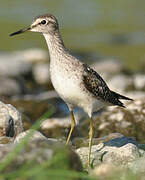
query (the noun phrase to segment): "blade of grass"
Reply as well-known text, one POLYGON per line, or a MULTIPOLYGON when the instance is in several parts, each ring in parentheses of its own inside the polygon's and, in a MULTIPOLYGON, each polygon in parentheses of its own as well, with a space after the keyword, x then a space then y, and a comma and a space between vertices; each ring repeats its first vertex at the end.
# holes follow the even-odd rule
POLYGON ((69 178, 82 178, 88 180, 96 180, 96 178, 89 177, 88 175, 83 172, 78 172, 71 170, 54 169, 43 169, 43 167, 39 166, 36 167, 38 168, 33 167, 32 169, 25 169, 27 170, 22 173, 22 171, 20 170, 10 173, 7 173, 3 174, 3 176, 4 178, 13 179, 11 178, 16 179, 17 177, 21 178, 19 177, 28 178, 32 178, 30 177, 36 178, 41 180, 43 176, 44 177, 59 177, 63 178, 64 176, 64 179, 69 178))

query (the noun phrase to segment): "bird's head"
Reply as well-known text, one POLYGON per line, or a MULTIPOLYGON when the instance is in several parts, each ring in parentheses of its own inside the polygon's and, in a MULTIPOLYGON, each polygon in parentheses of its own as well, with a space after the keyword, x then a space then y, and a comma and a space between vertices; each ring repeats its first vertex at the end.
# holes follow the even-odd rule
POLYGON ((35 17, 32 23, 29 27, 22 29, 11 34, 9 35, 12 36, 23 33, 27 31, 38 32, 45 34, 54 34, 57 30, 58 32, 58 23, 56 18, 54 18, 56 17, 50 14, 45 14, 43 15, 42 15, 35 17))

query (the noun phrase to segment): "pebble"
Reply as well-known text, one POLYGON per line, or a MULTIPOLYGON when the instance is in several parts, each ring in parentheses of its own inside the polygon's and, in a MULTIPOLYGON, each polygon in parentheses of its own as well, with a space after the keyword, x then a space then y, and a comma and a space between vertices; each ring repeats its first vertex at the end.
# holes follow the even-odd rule
POLYGON ((99 73, 100 73, 104 72, 108 74, 116 74, 122 72, 124 68, 124 66, 122 62, 118 60, 114 59, 103 59, 105 60, 101 60, 96 62, 91 65, 92 68, 99 73))
POLYGON ((134 84, 135 88, 136 89, 142 91, 140 90, 145 90, 145 74, 135 74, 133 77, 134 84))
POLYGON ((123 92, 122 93, 131 86, 132 86, 133 82, 132 78, 129 76, 127 76, 123 74, 119 74, 114 76, 109 80, 108 79, 107 83, 110 89, 112 89, 112 90, 117 92, 119 93, 123 92))
POLYGON ((40 62, 47 61, 48 59, 48 52, 46 50, 37 48, 33 48, 31 49, 27 49, 22 51, 18 51, 14 52, 14 55, 23 57, 26 62, 30 62, 34 63, 37 62, 35 63, 42 61, 40 62))
POLYGON ((9 139, 15 137, 20 133, 23 131, 23 126, 21 118, 21 114, 18 112, 16 108, 9 104, 5 104, 1 102, 0 103, 0 129, 1 143, 3 142, 2 138, 8 137, 9 139))
POLYGON ((23 132, 17 135, 14 141, 14 143, 18 143, 22 141, 21 140, 27 136, 29 134, 31 134, 31 136, 28 141, 31 141, 39 139, 42 140, 46 140, 47 138, 38 131, 31 129, 28 130, 23 132))
POLYGON ((19 55, 14 53, 0 53, 0 76, 4 76, 15 77, 26 74, 28 74, 30 71, 31 73, 32 63, 28 62, 26 62, 24 57, 20 54, 19 55))
POLYGON ((39 84, 49 84, 51 83, 50 79, 49 64, 47 63, 38 63, 34 65, 32 71, 35 81, 39 84))
POLYGON ((12 78, 6 77, 2 77, 1 75, 0 80, 0 85, 1 83, 0 90, 0 95, 3 96, 9 96, 18 95, 22 94, 22 90, 23 92, 21 84, 16 80, 12 78))

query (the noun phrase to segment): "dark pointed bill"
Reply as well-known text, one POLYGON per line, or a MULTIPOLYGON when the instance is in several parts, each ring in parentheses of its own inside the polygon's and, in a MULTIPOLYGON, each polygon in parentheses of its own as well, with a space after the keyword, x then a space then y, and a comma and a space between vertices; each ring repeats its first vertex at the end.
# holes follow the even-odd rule
POLYGON ((10 36, 12 36, 20 34, 25 32, 31 30, 31 27, 27 27, 29 28, 25 28, 18 31, 10 34, 10 36))

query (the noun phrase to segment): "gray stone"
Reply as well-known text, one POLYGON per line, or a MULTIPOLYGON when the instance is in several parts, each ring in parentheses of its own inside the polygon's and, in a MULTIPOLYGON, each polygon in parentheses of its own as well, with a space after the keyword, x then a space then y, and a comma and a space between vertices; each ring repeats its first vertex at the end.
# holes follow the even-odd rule
POLYGON ((38 84, 48 84, 50 83, 50 79, 49 64, 47 63, 37 63, 37 64, 33 66, 32 72, 35 80, 38 84))
POLYGON ((25 138, 30 132, 31 134, 31 138, 30 136, 29 141, 38 140, 36 139, 44 140, 48 139, 44 136, 38 131, 31 129, 28 130, 23 132, 17 135, 14 141, 14 143, 18 143, 22 141, 20 140, 24 140, 22 139, 25 138))
POLYGON ((137 160, 132 163, 131 163, 129 167, 132 171, 133 172, 136 174, 138 173, 139 174, 144 174, 145 177, 145 156, 143 157, 141 157, 137 159, 137 160))
POLYGON ((15 76, 26 74, 31 71, 32 65, 30 62, 26 62, 24 57, 20 55, 17 55, 13 53, 0 53, 0 75, 2 76, 6 76, 17 77, 15 76))
POLYGON ((22 89, 20 84, 19 84, 17 80, 11 78, 5 77, 0 77, 0 85, 1 83, 0 90, 0 95, 3 96, 8 96, 17 95, 22 93, 22 89))
POLYGON ((21 117, 21 115, 13 106, 9 104, 5 104, 1 102, 0 103, 0 136, 13 137, 17 136, 17 135, 23 131, 23 127, 21 117))
POLYGON ((61 137, 61 138, 65 136, 66 134, 66 130, 70 127, 71 123, 71 120, 69 116, 65 117, 64 118, 62 117, 50 118, 43 121, 40 126, 40 130, 44 133, 42 134, 45 134, 45 136, 50 137, 61 137))
POLYGON ((99 73, 106 72, 108 74, 113 74, 120 73, 124 68, 124 66, 121 61, 114 59, 103 59, 105 60, 98 61, 91 65, 92 68, 99 73))
POLYGON ((33 168, 46 164, 48 169, 51 168, 56 169, 54 168, 61 169, 72 169, 77 171, 81 171, 82 170, 82 166, 78 156, 77 155, 77 154, 62 144, 50 139, 49 140, 41 138, 33 138, 35 139, 29 141, 29 140, 22 146, 21 141, 18 143, 11 144, 7 144, 2 146, 0 146, 0 161, 4 161, 7 154, 13 151, 15 151, 15 148, 20 145, 22 148, 20 152, 17 152, 14 159, 8 164, 7 169, 13 171, 18 170, 18 166, 20 168, 27 164, 28 169, 30 167, 34 167, 33 168))
POLYGON ((105 154, 102 157, 102 161, 104 162, 108 162, 108 163, 110 162, 116 165, 127 165, 138 158, 139 158, 140 154, 138 149, 137 146, 131 143, 127 143, 129 144, 126 144, 120 147, 112 146, 110 146, 104 147, 104 151, 103 149, 102 154, 105 154))
MULTIPOLYGON (((139 149, 135 140, 131 138, 125 137, 121 137, 119 138, 115 138, 109 141, 95 145, 92 146, 91 158, 91 162, 93 167, 97 166, 102 163, 110 163, 114 165, 119 165, 127 166, 140 157, 140 154, 139 149)), ((87 168, 87 163, 89 147, 82 147, 80 149, 79 147, 76 151, 80 157, 81 160, 84 167, 85 168, 87 168)))
POLYGON ((47 61, 48 59, 48 52, 46 50, 38 48, 34 48, 30 49, 27 49, 22 51, 18 51, 14 52, 14 55, 23 57, 25 61, 30 62, 36 63, 40 61, 42 62, 43 61, 47 61))
POLYGON ((89 171, 90 176, 94 178, 105 179, 112 179, 114 175, 115 176, 119 178, 121 174, 122 176, 123 171, 121 171, 122 169, 121 167, 113 165, 114 164, 108 163, 103 163, 97 166, 93 169, 89 171))
POLYGON ((145 98, 145 92, 143 91, 130 91, 126 93, 126 96, 131 97, 134 99, 138 99, 145 98))
POLYGON ((133 76, 133 81, 134 83, 135 89, 140 90, 145 90, 145 74, 137 74, 133 76))
POLYGON ((113 90, 113 91, 117 91, 117 93, 119 89, 119 93, 122 93, 131 86, 132 86, 133 82, 132 77, 124 75, 125 74, 121 74, 113 76, 110 80, 109 79, 107 83, 109 87, 109 88, 113 90))

